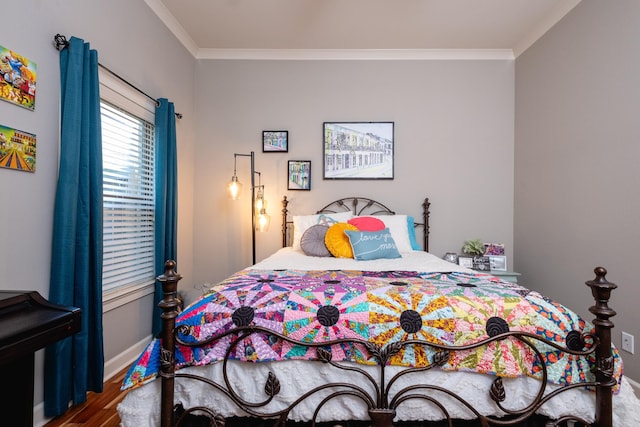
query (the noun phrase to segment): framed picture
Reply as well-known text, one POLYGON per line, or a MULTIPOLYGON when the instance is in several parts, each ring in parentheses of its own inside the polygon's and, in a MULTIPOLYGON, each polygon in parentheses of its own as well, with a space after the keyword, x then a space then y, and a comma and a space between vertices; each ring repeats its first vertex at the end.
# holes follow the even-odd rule
POLYGON ((288 152, 288 131, 263 131, 263 152, 288 152))
POLYGON ((0 125, 0 167, 5 168, 30 172, 35 172, 36 168, 36 135, 6 126, 0 125))
POLYGON ((488 256, 480 255, 482 256, 473 256, 472 267, 472 269, 480 271, 487 271, 487 272, 491 270, 490 260, 488 256))
POLYGON ((458 264, 463 267, 470 268, 474 267, 473 266, 473 257, 471 256, 463 255, 459 255, 458 258, 458 264))
POLYGON ((324 122, 323 127, 323 179, 394 179, 394 122, 324 122))
POLYGON ((311 161, 307 160, 288 160, 288 190, 311 190, 311 161))
POLYGON ((507 260, 506 256, 502 255, 488 255, 488 256, 490 263, 491 270, 502 271, 507 271, 507 260))
POLYGON ((505 251, 504 244, 500 243, 484 243, 484 255, 504 255, 505 251))
POLYGON ((0 99, 16 104, 32 111, 35 109, 36 93, 36 85, 37 67, 35 63, 19 53, 0 45, 0 89, 0 99))

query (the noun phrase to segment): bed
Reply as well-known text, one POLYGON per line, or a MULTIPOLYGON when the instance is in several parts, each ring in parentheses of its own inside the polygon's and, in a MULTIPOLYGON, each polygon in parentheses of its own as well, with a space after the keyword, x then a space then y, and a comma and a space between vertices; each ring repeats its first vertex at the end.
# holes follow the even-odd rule
POLYGON ((640 425, 640 404, 623 373, 621 356, 611 342, 612 317, 616 314, 607 304, 616 285, 607 281, 605 268, 595 268, 595 278, 586 282, 596 302, 589 310, 596 317, 591 323, 566 307, 520 285, 445 261, 429 253, 429 199, 423 201, 421 218, 397 214, 379 201, 358 197, 341 198, 312 214, 291 215, 285 196, 282 213, 282 250, 214 285, 204 295, 179 313, 175 262, 168 260, 165 273, 157 278, 163 284, 163 333, 153 340, 128 371, 122 389, 131 389, 117 408, 124 427, 187 425, 205 417, 204 425, 249 425, 260 418, 270 425, 369 425, 380 427, 399 425, 454 425, 472 420, 479 425, 585 425, 603 427, 640 425))

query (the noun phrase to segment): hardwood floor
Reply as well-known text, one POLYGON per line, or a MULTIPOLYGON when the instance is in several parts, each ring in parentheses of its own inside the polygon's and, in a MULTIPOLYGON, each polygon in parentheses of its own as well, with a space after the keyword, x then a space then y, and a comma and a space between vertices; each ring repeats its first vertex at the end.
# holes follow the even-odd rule
POLYGON ((83 426, 100 427, 119 427, 120 421, 116 408, 118 404, 126 396, 126 391, 120 391, 120 387, 126 373, 126 368, 104 384, 103 393, 96 393, 90 392, 85 403, 71 408, 64 414, 48 422, 44 427, 79 427, 83 426))

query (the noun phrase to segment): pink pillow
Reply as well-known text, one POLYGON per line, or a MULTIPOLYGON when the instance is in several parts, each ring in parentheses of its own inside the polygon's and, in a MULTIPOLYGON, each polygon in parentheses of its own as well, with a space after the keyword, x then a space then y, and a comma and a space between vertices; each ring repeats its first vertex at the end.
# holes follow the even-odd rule
POLYGON ((371 232, 383 230, 385 227, 385 223, 381 220, 377 218, 369 216, 363 216, 361 217, 356 217, 352 218, 347 221, 349 224, 353 225, 360 231, 367 231, 371 232))

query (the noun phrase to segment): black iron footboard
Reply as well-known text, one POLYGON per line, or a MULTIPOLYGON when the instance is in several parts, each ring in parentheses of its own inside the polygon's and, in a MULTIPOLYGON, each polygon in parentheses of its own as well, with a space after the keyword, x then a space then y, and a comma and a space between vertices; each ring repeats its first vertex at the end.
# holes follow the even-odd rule
POLYGON ((258 326, 240 326, 199 343, 184 342, 179 339, 189 332, 175 327, 175 320, 178 314, 177 285, 182 276, 175 272, 175 261, 166 261, 164 274, 157 278, 163 285, 164 298, 160 303, 163 325, 160 374, 162 395, 161 427, 179 426, 185 418, 194 413, 203 414, 209 417, 211 426, 224 426, 225 420, 212 408, 181 408, 177 414, 174 399, 174 382, 176 377, 187 378, 209 384, 215 392, 224 394, 249 416, 274 420, 274 425, 284 425, 292 410, 311 395, 324 392, 323 397, 310 423, 315 426, 317 416, 327 402, 345 395, 354 397, 366 405, 372 427, 392 427, 397 407, 407 400, 420 399, 438 408, 450 426, 453 421, 439 397, 445 395, 467 409, 483 426, 498 425, 517 425, 533 417, 543 404, 574 388, 595 388, 596 397, 595 420, 592 424, 578 417, 568 416, 547 422, 547 427, 565 425, 569 421, 596 427, 612 427, 612 391, 617 382, 613 379, 614 359, 611 350, 611 330, 614 324, 609 320, 617 313, 608 306, 611 291, 618 286, 606 280, 606 270, 601 267, 594 269, 596 278, 585 283, 591 288, 596 304, 589 309, 596 317, 594 335, 585 334, 573 337, 578 341, 564 347, 528 332, 512 331, 490 334, 490 338, 472 345, 451 347, 418 340, 392 343, 383 347, 358 339, 344 339, 318 343, 300 342, 258 326), (569 354, 585 356, 595 353, 596 363, 596 381, 569 385, 551 391, 547 389, 547 369, 545 363, 540 363, 541 379, 535 398, 523 408, 511 409, 503 404, 508 398, 501 377, 496 377, 488 391, 491 399, 507 415, 500 418, 482 415, 480 411, 460 396, 435 384, 416 384, 397 390, 392 388, 399 378, 441 366, 447 362, 450 352, 468 350, 502 340, 518 340, 531 349, 539 360, 544 361, 538 346, 540 342, 569 354), (284 408, 272 411, 264 409, 280 391, 281 383, 271 371, 263 383, 265 398, 263 402, 247 402, 234 389, 227 375, 229 356, 240 342, 254 333, 266 333, 292 344, 315 348, 320 362, 361 375, 369 385, 367 389, 348 382, 331 383, 315 386, 284 408), (229 335, 233 337, 222 364, 223 381, 219 383, 192 374, 176 373, 174 353, 176 344, 193 347, 206 345, 229 335), (428 346, 435 350, 433 359, 427 367, 407 368, 387 379, 388 360, 406 345, 428 346), (348 342, 364 348, 377 362, 377 377, 357 367, 333 361, 328 346, 348 342), (585 351, 585 341, 594 343, 585 351))

